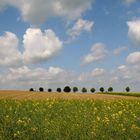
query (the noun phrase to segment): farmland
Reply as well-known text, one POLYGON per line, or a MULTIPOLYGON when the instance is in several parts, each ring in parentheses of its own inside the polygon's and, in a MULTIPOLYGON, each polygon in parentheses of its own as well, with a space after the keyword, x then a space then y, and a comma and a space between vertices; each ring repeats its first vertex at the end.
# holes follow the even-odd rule
POLYGON ((115 140, 133 139, 138 140, 140 139, 140 102, 139 98, 133 97, 120 96, 108 95, 76 94, 54 93, 35 93, 20 91, 1 91, 0 96, 0 139, 5 140, 68 140, 94 140, 92 139, 106 140, 110 139, 115 140))
POLYGON ((31 100, 39 100, 54 99, 54 98, 57 99, 67 99, 69 100, 74 99, 83 100, 88 99, 92 99, 96 100, 97 99, 104 100, 108 100, 125 99, 129 99, 131 100, 136 99, 140 99, 140 98, 134 97, 125 96, 117 95, 106 94, 102 93, 98 94, 91 94, 85 93, 87 94, 75 93, 58 93, 54 92, 50 93, 46 92, 36 92, 20 91, 0 91, 0 99, 11 99, 26 100, 26 99, 31 100))
MULTIPOLYGON (((115 95, 120 95, 127 96, 140 97, 140 92, 104 92, 104 94, 115 95)), ((103 93, 99 93, 97 94, 101 94, 103 93)))

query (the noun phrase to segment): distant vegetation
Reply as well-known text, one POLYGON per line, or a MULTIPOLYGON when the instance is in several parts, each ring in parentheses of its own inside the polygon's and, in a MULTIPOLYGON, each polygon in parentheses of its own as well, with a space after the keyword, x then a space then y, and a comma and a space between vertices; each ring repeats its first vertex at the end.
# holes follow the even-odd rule
MULTIPOLYGON (((138 92, 104 92, 104 94, 117 95, 129 96, 140 97, 140 93, 138 92)), ((99 92, 98 92, 98 94, 103 94, 99 92)))
POLYGON ((64 92, 71 92, 71 88, 69 86, 65 86, 67 87, 64 87, 64 92))
POLYGON ((126 87, 126 92, 130 92, 130 88, 128 87, 126 87))
POLYGON ((91 91, 93 93, 97 90, 95 88, 91 88, 90 92, 91 91))
POLYGON ((82 92, 85 93, 87 92, 87 89, 86 88, 82 88, 82 92))
POLYGON ((61 92, 61 88, 57 88, 56 92, 57 90, 57 92, 61 92))
POLYGON ((108 92, 113 92, 113 88, 111 87, 109 87, 108 90, 108 92))
POLYGON ((73 92, 78 92, 78 88, 77 87, 73 87, 73 92))
POLYGON ((52 89, 50 88, 49 87, 48 92, 52 92, 52 89))
POLYGON ((102 86, 100 89, 101 92, 104 92, 104 88, 102 86))
POLYGON ((40 92, 44 92, 44 88, 42 87, 40 87, 39 90, 40 92))
MULTIPOLYGON (((106 94, 119 95, 134 96, 139 97, 140 95, 139 93, 133 93, 131 92, 130 94, 130 88, 128 85, 125 89, 126 92, 112 92, 114 91, 113 87, 110 87, 105 91, 104 87, 100 87, 99 90, 100 92, 96 92, 99 94, 101 92, 102 93, 106 94)), ((79 91, 78 87, 74 86, 76 87, 65 86, 63 90, 63 91, 67 93, 72 92, 73 92, 75 93, 79 91)), ((81 90, 82 93, 84 93, 88 92, 87 88, 83 87, 81 90)), ((91 88, 90 90, 89 88, 89 92, 94 93, 95 93, 96 89, 95 88, 91 88)), ((44 92, 44 89, 45 88, 41 87, 37 90, 40 92, 44 92)), ((58 88, 57 87, 56 92, 60 92, 58 93, 62 92, 62 89, 60 88, 58 88)), ((29 91, 32 91, 30 92, 36 91, 34 88, 30 88, 29 91)), ((52 92, 52 89, 50 88, 46 91, 51 92, 52 92)))
POLYGON ((29 91, 34 91, 34 89, 32 88, 30 88, 29 91))

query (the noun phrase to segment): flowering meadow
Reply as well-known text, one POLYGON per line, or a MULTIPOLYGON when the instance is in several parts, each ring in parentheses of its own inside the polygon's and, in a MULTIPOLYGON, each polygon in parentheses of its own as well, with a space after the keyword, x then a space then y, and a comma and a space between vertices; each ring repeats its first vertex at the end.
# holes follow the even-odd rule
POLYGON ((140 100, 79 100, 70 100, 52 99, 48 99, 44 101, 18 100, 8 100, 2 99, 0 102, 0 140, 140 140, 140 100))

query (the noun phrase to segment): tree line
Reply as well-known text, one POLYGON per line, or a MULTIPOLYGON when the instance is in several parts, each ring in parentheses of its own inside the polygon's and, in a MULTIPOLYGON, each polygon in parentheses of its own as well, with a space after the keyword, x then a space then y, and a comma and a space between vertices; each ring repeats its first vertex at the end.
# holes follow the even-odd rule
MULTIPOLYGON (((73 92, 75 93, 79 91, 78 87, 76 87, 70 88, 69 86, 65 86, 64 89, 58 88, 57 87, 56 92, 60 92, 59 93, 63 91, 63 92, 67 92, 67 93, 72 91, 73 92)), ((87 88, 83 87, 81 90, 82 93, 86 93, 88 91, 87 88)), ((107 90, 107 92, 113 92, 113 87, 109 87, 107 90)), ((99 90, 99 91, 103 93, 104 91, 105 93, 105 91, 104 87, 100 87, 99 90)), ((91 88, 90 91, 92 93, 93 93, 97 90, 95 88, 91 88)), ((40 87, 39 90, 40 92, 44 92, 44 88, 42 87, 40 87)), ((130 87, 126 87, 125 90, 127 92, 131 91, 130 90, 130 87)), ((29 91, 35 91, 35 89, 31 88, 30 87, 29 91)), ((52 89, 50 88, 49 87, 48 92, 52 92, 52 89)))

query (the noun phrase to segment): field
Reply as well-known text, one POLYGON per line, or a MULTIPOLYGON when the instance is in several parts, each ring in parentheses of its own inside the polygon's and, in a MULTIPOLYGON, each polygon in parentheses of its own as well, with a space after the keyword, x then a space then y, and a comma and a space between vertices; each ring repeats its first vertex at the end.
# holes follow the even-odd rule
POLYGON ((111 95, 110 93, 108 94, 102 93, 104 94, 92 94, 84 93, 86 94, 76 93, 59 93, 51 92, 53 93, 43 92, 37 92, 21 91, 0 91, 0 99, 11 99, 26 100, 26 99, 31 100, 45 100, 49 98, 50 99, 65 99, 70 100, 74 99, 83 100, 88 99, 92 99, 96 100, 97 99, 104 100, 108 100, 125 99, 129 99, 131 100, 136 99, 140 99, 140 98, 134 97, 124 96, 118 95, 114 96, 116 95, 111 95))
MULTIPOLYGON (((104 94, 115 95, 120 95, 127 96, 140 97, 140 92, 104 92, 104 94)), ((101 94, 103 93, 99 93, 97 94, 101 94)))
POLYGON ((14 91, 1 91, 0 94, 0 140, 135 140, 140 140, 140 102, 139 98, 133 97, 120 96, 108 95, 74 94, 66 94, 62 93, 58 94, 54 93, 34 93, 14 91))

